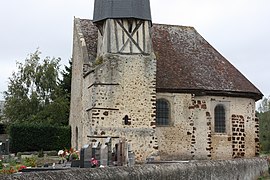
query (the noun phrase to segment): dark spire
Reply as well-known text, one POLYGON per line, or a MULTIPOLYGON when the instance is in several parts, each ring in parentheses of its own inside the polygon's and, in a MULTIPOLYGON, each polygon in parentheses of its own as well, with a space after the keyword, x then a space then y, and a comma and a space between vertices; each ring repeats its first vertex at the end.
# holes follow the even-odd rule
POLYGON ((151 21, 151 15, 150 4, 149 0, 95 0, 94 13, 93 23, 94 22, 96 22, 101 21, 107 19, 112 19, 129 18, 133 18, 151 21))

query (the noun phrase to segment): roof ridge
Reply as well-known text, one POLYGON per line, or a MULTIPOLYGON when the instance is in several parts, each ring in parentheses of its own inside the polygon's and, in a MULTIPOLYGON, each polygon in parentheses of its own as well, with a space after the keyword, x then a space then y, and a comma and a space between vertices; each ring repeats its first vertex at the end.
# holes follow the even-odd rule
POLYGON ((183 27, 190 28, 195 30, 195 27, 191 26, 182 25, 170 24, 157 23, 153 23, 153 25, 161 26, 159 25, 163 26, 172 27, 183 27))

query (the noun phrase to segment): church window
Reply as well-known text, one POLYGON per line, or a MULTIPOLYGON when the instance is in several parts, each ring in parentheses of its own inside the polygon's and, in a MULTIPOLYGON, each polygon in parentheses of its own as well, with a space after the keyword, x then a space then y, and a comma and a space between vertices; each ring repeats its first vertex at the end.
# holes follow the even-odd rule
POLYGON ((78 127, 76 127, 76 128, 75 132, 76 130, 75 135, 75 148, 78 149, 78 135, 79 131, 78 133, 78 127))
POLYGON ((169 121, 170 111, 169 102, 167 100, 163 99, 159 99, 157 100, 156 109, 156 125, 159 126, 169 125, 169 121))
POLYGON ((215 118, 215 124, 214 122, 215 127, 214 125, 215 131, 217 133, 225 133, 226 131, 226 125, 225 118, 226 120, 225 113, 225 108, 222 104, 218 104, 215 108, 214 110, 215 118))

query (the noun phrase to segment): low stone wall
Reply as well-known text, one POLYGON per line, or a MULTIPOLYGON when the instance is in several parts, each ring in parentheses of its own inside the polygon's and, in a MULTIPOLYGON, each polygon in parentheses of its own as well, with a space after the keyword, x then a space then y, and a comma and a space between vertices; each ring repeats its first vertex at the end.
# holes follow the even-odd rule
POLYGON ((27 173, 16 175, 4 176, 0 176, 0 179, 11 180, 17 179, 18 180, 58 180, 62 179, 69 180, 85 180, 89 179, 94 180, 165 180, 186 180, 190 179, 195 180, 253 180, 257 179, 260 175, 268 171, 268 163, 266 159, 256 158, 250 159, 243 159, 212 161, 200 161, 188 162, 174 163, 152 164, 130 167, 116 167, 106 168, 84 169, 78 169, 80 168, 58 171, 41 172, 31 173, 27 173))

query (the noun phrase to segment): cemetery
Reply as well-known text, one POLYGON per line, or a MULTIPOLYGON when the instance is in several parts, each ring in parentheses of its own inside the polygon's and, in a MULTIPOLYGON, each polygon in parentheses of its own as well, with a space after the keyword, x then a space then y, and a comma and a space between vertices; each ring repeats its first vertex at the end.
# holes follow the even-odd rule
POLYGON ((135 166, 135 156, 126 140, 122 138, 117 137, 95 136, 89 136, 90 139, 92 139, 92 143, 85 145, 80 151, 77 151, 72 148, 63 150, 55 151, 23 152, 19 152, 15 155, 7 152, 1 155, 0 168, 0 174, 7 174, 31 172, 46 171, 66 170, 72 168, 95 168, 100 167, 123 166, 135 166), (116 142, 114 148, 112 145, 112 141, 116 142))

